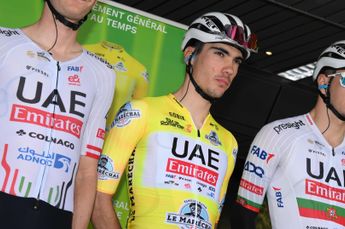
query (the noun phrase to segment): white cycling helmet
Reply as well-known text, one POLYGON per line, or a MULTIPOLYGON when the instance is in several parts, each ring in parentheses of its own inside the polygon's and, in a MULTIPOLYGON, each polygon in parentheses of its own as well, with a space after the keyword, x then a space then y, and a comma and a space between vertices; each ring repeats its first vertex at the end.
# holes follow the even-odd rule
POLYGON ((327 67, 335 69, 345 68, 345 40, 341 40, 334 43, 323 51, 320 55, 316 64, 313 74, 313 80, 317 80, 316 79, 320 72, 324 67, 327 67))
POLYGON ((242 22, 239 18, 233 15, 224 13, 216 12, 212 12, 203 15, 192 22, 187 31, 183 40, 181 48, 183 50, 188 46, 190 41, 197 40, 206 43, 215 42, 228 43, 240 49, 243 54, 245 59, 249 58, 251 52, 257 52, 257 40, 255 35, 251 33, 249 27, 242 22))

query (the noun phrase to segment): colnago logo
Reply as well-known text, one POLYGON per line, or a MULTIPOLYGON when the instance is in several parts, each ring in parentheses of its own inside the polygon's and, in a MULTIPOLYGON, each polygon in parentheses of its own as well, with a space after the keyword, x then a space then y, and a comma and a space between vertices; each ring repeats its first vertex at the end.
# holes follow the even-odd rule
POLYGON ((195 200, 189 199, 191 200, 185 200, 184 203, 180 209, 178 213, 167 213, 166 218, 166 222, 170 224, 172 224, 179 225, 181 229, 191 229, 189 228, 198 229, 211 229, 212 225, 209 221, 209 215, 206 206, 200 202, 195 200))
POLYGON ((4 29, 0 29, 0 34, 2 34, 8 37, 12 36, 13 35, 20 35, 18 31, 9 29, 5 29, 4 31, 4 29))
POLYGON ((61 115, 54 114, 37 109, 26 106, 13 104, 10 119, 10 121, 28 123, 48 128, 56 129, 56 130, 68 133, 80 138, 81 130, 83 125, 82 121, 74 118, 61 115))
POLYGON ((300 129, 301 126, 305 126, 305 123, 301 120, 298 121, 285 123, 277 126, 273 127, 274 131, 278 134, 282 133, 281 132, 281 131, 292 128, 296 129, 300 129))
POLYGON ((240 187, 241 187, 257 195, 262 196, 264 192, 264 188, 256 185, 242 178, 240 182, 240 187))
MULTIPOLYGON (((33 132, 29 132, 28 135, 29 137, 43 141, 48 142, 55 143, 53 144, 61 145, 72 150, 75 148, 74 144, 68 141, 66 141, 56 137, 44 135, 39 133, 33 132)), ((27 135, 26 134, 26 132, 22 129, 16 132, 19 136, 27 135)))
MULTIPOLYGON (((306 229, 330 229, 327 227, 313 226, 312 226, 306 226, 306 229)), ((335 228, 333 229, 337 229, 339 228, 335 228)), ((339 229, 341 229, 340 227, 339 229)))

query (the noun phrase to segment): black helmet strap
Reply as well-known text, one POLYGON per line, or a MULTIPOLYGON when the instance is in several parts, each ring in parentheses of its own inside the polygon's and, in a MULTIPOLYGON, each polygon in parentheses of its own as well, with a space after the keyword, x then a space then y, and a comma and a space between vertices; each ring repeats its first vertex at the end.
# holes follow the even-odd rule
POLYGON ((218 99, 218 98, 213 97, 209 95, 201 89, 202 88, 198 85, 193 76, 193 68, 191 64, 191 61, 193 57, 194 53, 192 53, 192 54, 188 60, 188 61, 187 65, 186 70, 189 76, 190 80, 195 88, 195 89, 200 96, 211 103, 211 104, 215 103, 218 99))
POLYGON ((78 23, 74 23, 68 20, 55 9, 51 3, 50 0, 46 0, 47 3, 49 8, 54 15, 56 19, 60 21, 61 23, 75 31, 87 20, 87 16, 89 15, 85 15, 85 17, 77 22, 78 23))
POLYGON ((345 121, 345 116, 341 115, 335 108, 331 103, 330 99, 331 99, 330 91, 330 87, 332 82, 334 78, 333 77, 329 79, 328 88, 326 92, 326 95, 322 94, 320 90, 319 89, 319 94, 323 101, 326 105, 334 114, 337 118, 343 121, 345 121))

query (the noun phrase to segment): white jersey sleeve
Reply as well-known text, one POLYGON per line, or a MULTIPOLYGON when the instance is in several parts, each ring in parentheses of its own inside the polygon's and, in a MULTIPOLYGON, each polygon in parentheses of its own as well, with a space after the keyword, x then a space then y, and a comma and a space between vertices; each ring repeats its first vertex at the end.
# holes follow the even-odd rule
POLYGON ((276 170, 279 165, 281 155, 278 155, 281 151, 280 147, 284 145, 284 139, 280 139, 279 136, 274 133, 274 125, 270 124, 263 127, 258 133, 251 144, 244 167, 243 175, 240 182, 239 195, 239 201, 249 209, 258 212, 262 204, 268 187, 276 170))
POLYGON ((92 68, 93 74, 95 77, 95 86, 97 89, 96 95, 94 98, 87 123, 86 123, 82 146, 81 154, 98 159, 102 150, 103 143, 105 134, 105 127, 107 115, 114 95, 115 81, 114 72, 113 70, 109 71, 112 67, 103 60, 98 57, 94 54, 86 51, 90 57, 90 64, 95 61, 95 58, 103 63, 99 65, 92 68), (104 63, 108 65, 108 68, 104 68, 104 63))

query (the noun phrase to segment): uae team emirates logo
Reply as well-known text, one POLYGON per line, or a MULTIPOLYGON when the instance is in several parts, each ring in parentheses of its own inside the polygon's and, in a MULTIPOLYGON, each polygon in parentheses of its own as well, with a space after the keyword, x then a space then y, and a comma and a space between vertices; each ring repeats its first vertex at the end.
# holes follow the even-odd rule
POLYGON ((201 181, 202 181, 210 185, 214 186, 217 184, 218 178, 218 173, 204 167, 188 162, 171 158, 169 158, 167 164, 166 171, 169 172, 173 173, 190 177, 194 177, 201 181))
POLYGON ((56 130, 68 133, 80 138, 82 126, 83 126, 83 122, 77 119, 70 117, 51 113, 38 109, 22 105, 13 104, 12 108, 10 120, 16 122, 30 123, 36 125, 48 128, 52 128, 56 130))

